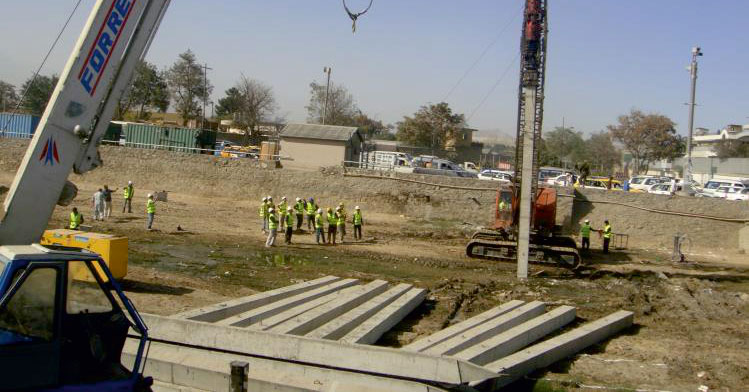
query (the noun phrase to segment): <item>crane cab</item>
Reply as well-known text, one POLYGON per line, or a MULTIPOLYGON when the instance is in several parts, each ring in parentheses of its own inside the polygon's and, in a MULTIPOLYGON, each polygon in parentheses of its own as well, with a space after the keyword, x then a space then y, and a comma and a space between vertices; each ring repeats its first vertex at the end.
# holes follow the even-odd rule
POLYGON ((0 246, 0 381, 0 391, 13 390, 53 390, 100 391, 133 391, 150 382, 140 377, 147 331, 139 315, 113 278, 106 265, 97 254, 84 251, 54 250, 35 244, 28 246, 0 246), (130 327, 140 335, 141 340, 138 354, 130 370, 120 363, 121 352, 130 327))

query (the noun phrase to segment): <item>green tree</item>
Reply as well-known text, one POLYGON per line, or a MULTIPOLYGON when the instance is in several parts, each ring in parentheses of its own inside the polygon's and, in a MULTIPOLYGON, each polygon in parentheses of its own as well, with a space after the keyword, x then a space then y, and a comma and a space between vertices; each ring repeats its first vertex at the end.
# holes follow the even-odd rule
POLYGON ((570 168, 574 166, 585 158, 585 143, 581 132, 576 132, 570 128, 556 127, 553 131, 547 132, 544 138, 545 144, 550 162, 552 165, 570 168))
POLYGON ((715 145, 713 149, 716 153, 718 157, 722 159, 729 158, 749 158, 749 142, 744 142, 740 140, 723 139, 715 145))
POLYGON ((165 112, 169 106, 169 92, 166 79, 164 72, 159 72, 156 66, 144 61, 140 61, 136 68, 134 77, 129 89, 123 96, 119 103, 115 114, 115 118, 122 119, 132 110, 136 110, 133 117, 138 120, 147 119, 150 115, 151 111, 165 112))
POLYGON ((179 55, 177 60, 166 73, 167 81, 171 98, 175 106, 177 112, 182 116, 184 126, 189 120, 198 118, 201 113, 201 102, 208 99, 213 87, 208 80, 204 80, 204 72, 195 55, 190 49, 179 55))
POLYGON ((673 159, 684 154, 685 140, 676 133, 674 122, 666 116, 655 113, 648 114, 636 109, 632 109, 629 114, 618 116, 618 123, 607 127, 614 139, 618 140, 632 156, 633 172, 637 174, 646 172, 651 162, 663 159, 673 159))
POLYGON ((594 171, 599 171, 603 175, 611 175, 616 167, 621 161, 622 156, 621 151, 614 146, 610 132, 601 132, 592 134, 585 142, 585 147, 587 158, 593 167, 594 171))
POLYGON ((21 90, 26 92, 26 93, 21 104, 22 109, 30 114, 39 115, 43 114, 59 79, 57 75, 46 76, 38 75, 35 79, 33 76, 26 80, 22 86, 21 90))
POLYGON ((331 82, 329 91, 326 95, 326 85, 313 82, 310 85, 310 100, 306 108, 308 112, 308 122, 319 124, 323 124, 323 112, 325 112, 325 124, 332 125, 353 126, 355 117, 359 110, 351 93, 344 86, 332 83, 331 82), (326 107, 326 99, 327 101, 327 110, 326 107))
POLYGON ((6 112, 14 109, 18 102, 18 97, 15 90, 15 86, 9 83, 0 80, 0 111, 6 112))
POLYGON ((398 129, 396 135, 397 140, 415 146, 429 147, 433 150, 444 150, 448 148, 451 142, 455 140, 455 136, 458 131, 466 126, 465 117, 463 114, 454 114, 447 103, 442 102, 437 104, 431 104, 427 106, 423 106, 411 117, 405 116, 403 120, 397 124, 398 129))
POLYGON ((236 87, 232 87, 225 91, 225 96, 219 99, 216 108, 216 115, 221 118, 228 119, 234 119, 235 114, 239 112, 241 103, 241 95, 239 91, 236 87))

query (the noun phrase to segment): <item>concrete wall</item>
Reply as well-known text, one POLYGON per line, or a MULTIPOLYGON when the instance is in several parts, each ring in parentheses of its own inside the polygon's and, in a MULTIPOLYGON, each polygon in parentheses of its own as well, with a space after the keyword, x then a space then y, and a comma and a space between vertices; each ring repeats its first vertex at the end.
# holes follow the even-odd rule
POLYGON ((281 141, 281 155, 284 157, 289 157, 294 166, 304 166, 313 167, 341 165, 342 161, 346 160, 347 156, 347 150, 346 143, 341 141, 330 141, 309 139, 293 138, 283 138, 281 141))

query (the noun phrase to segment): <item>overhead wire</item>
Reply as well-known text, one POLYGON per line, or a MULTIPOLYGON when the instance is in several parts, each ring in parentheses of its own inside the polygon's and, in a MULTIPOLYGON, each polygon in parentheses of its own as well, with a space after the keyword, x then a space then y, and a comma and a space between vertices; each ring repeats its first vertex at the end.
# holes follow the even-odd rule
POLYGON ((473 109, 470 115, 466 119, 466 123, 470 120, 482 106, 495 90, 504 79, 508 73, 519 59, 520 55, 519 52, 508 65, 505 69, 501 75, 491 88, 484 96, 477 106, 473 109))

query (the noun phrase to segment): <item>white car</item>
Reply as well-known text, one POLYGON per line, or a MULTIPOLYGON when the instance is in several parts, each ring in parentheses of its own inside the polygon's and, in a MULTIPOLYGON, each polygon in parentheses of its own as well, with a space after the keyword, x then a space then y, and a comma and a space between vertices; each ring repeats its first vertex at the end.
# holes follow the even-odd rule
POLYGON ((551 185, 562 186, 569 186, 573 185, 572 181, 571 180, 571 176, 566 175, 568 174, 564 174, 555 177, 547 178, 546 180, 547 184, 551 185))
POLYGON ((672 195, 673 193, 681 190, 681 186, 679 185, 676 186, 676 190, 673 190, 671 183, 661 183, 653 185, 648 189, 648 193, 664 195, 672 195))
POLYGON ((735 194, 739 194, 747 188, 742 187, 728 186, 722 186, 713 192, 712 197, 717 198, 723 198, 727 199, 729 195, 733 197, 735 194))
POLYGON ((482 171, 478 174, 478 179, 498 181, 508 183, 512 182, 512 176, 508 173, 497 170, 486 169, 482 171))
POLYGON ((744 201, 749 200, 749 188, 745 188, 738 192, 727 194, 726 199, 729 200, 740 201, 744 201))
POLYGON ((702 189, 702 193, 706 196, 725 197, 725 195, 721 196, 716 196, 715 194, 719 188, 725 187, 736 188, 748 188, 745 184, 741 182, 724 180, 709 180, 702 189))
POLYGON ((631 178, 629 182, 629 186, 631 190, 636 190, 646 192, 654 185, 659 184, 663 181, 659 178, 648 176, 636 176, 631 178))

